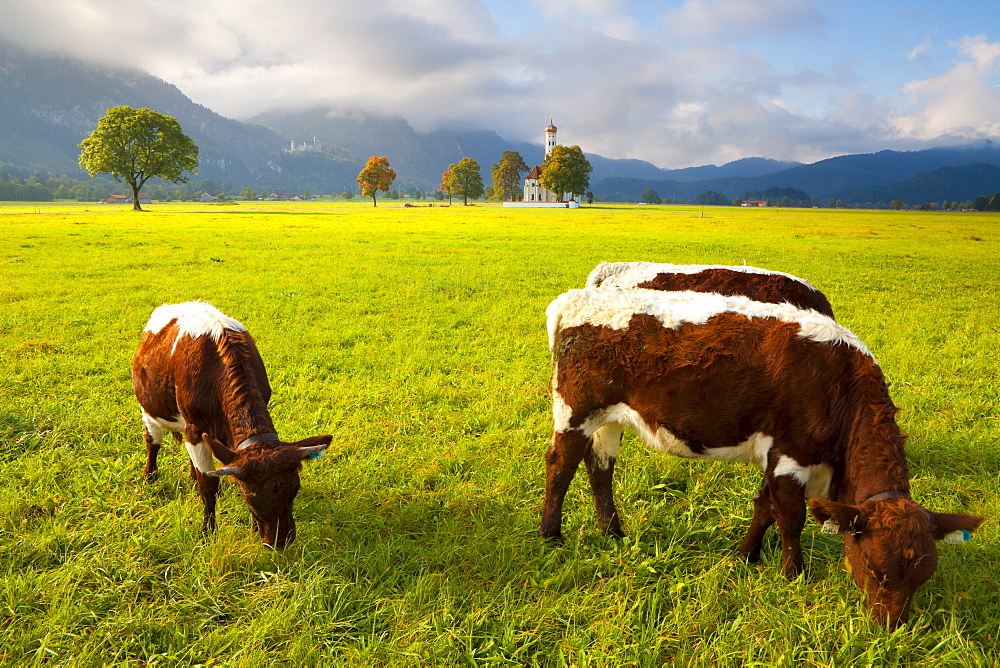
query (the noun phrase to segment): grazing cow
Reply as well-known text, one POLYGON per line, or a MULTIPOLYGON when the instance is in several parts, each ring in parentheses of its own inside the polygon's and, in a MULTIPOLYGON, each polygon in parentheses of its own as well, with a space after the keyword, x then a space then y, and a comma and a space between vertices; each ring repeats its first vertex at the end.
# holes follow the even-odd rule
POLYGON ((644 262, 601 262, 588 274, 586 287, 617 288, 641 288, 665 291, 686 291, 715 293, 727 296, 744 296, 759 302, 779 304, 788 303, 800 309, 811 309, 833 318, 832 307, 825 295, 806 280, 790 274, 750 266, 696 265, 684 265, 644 262))
POLYGON ((712 292, 727 296, 744 296, 759 302, 772 303, 789 303, 801 309, 812 309, 830 317, 834 317, 832 306, 824 294, 805 280, 790 274, 747 266, 695 265, 682 265, 641 262, 602 262, 595 267, 587 278, 586 287, 621 288, 643 288, 666 291, 679 291, 712 292))
POLYGON ((232 475, 240 487, 258 533, 266 544, 280 549, 295 538, 292 504, 300 486, 299 473, 303 459, 317 457, 332 441, 330 434, 293 443, 280 442, 267 408, 271 392, 264 366, 252 337, 242 324, 203 301, 161 306, 155 310, 145 328, 132 367, 133 388, 142 410, 147 455, 144 476, 148 481, 156 475, 158 454, 164 431, 169 429, 179 441, 182 434, 204 505, 203 532, 215 530, 215 508, 220 476, 232 475), (216 470, 212 454, 225 465, 216 470))
POLYGON ((914 591, 933 574, 938 559, 934 540, 978 526, 982 518, 929 512, 911 500, 904 443, 882 371, 864 344, 847 329, 814 311, 714 294, 626 289, 591 288, 563 293, 546 309, 552 362, 553 437, 546 455, 546 487, 541 535, 553 539, 561 537, 563 499, 580 460, 586 461, 599 527, 615 537, 623 534, 612 493, 612 477, 624 427, 630 425, 651 448, 680 457, 751 462, 764 469, 764 480, 755 500, 751 525, 738 549, 749 561, 758 562, 765 530, 776 521, 781 535, 783 573, 791 578, 803 569, 800 535, 806 519, 806 498, 813 515, 827 529, 844 534, 847 560, 876 620, 895 626, 906 621, 914 591))

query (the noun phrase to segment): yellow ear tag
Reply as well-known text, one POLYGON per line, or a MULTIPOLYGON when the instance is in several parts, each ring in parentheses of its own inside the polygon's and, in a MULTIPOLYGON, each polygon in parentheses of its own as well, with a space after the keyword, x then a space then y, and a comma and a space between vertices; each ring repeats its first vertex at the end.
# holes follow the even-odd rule
POLYGON ((840 532, 840 524, 831 518, 824 522, 821 529, 821 533, 826 534, 836 534, 840 532))

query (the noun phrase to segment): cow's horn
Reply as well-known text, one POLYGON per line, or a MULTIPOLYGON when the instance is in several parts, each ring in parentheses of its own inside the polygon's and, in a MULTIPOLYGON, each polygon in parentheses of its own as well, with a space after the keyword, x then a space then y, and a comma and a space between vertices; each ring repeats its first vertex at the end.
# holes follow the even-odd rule
POLYGON ((328 444, 321 444, 319 445, 298 447, 297 451, 300 458, 304 459, 309 458, 314 458, 318 457, 320 453, 328 447, 328 444))
POLYGON ((214 471, 205 472, 205 475, 215 477, 220 477, 230 475, 237 477, 242 473, 240 466, 227 466, 214 471))

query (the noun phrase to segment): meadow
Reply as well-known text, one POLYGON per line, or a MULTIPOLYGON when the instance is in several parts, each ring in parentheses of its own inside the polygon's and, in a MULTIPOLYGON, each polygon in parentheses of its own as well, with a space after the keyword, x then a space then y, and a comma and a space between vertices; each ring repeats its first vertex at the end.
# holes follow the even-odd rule
POLYGON ((1000 323, 1000 215, 963 213, 597 206, 575 210, 505 210, 495 206, 416 207, 264 202, 237 206, 155 205, 142 215, 107 205, 0 206, 0 662, 11 665, 545 665, 990 666, 999 663, 1000 429, 997 340, 1000 323), (886 372, 908 442, 913 497, 929 509, 986 516, 972 542, 941 546, 938 572, 916 595, 910 624, 890 632, 870 622, 860 592, 843 567, 842 540, 809 521, 802 536, 807 572, 790 583, 780 575, 777 532, 768 534, 761 566, 743 564, 734 549, 749 522, 760 473, 747 465, 684 461, 650 452, 627 433, 616 473, 616 493, 627 539, 608 539, 597 531, 585 472, 579 471, 567 497, 563 545, 546 545, 537 534, 551 424, 544 308, 556 295, 582 284, 596 262, 621 260, 754 265, 805 276, 829 296, 839 320, 867 343, 886 372), (215 537, 200 535, 201 504, 190 480, 184 449, 166 440, 158 482, 142 483, 142 429, 130 382, 130 362, 147 317, 160 303, 206 300, 245 323, 256 338, 273 386, 272 417, 285 440, 332 433, 328 456, 306 464, 297 501, 298 539, 282 553, 261 546, 236 487, 224 482, 215 537))

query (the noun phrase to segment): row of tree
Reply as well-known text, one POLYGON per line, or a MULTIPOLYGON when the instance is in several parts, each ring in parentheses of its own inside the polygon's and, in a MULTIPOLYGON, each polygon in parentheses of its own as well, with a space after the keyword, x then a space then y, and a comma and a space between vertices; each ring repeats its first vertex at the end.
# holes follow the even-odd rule
POLYGON ((54 200, 53 193, 43 185, 37 184, 30 185, 13 183, 9 182, 0 182, 0 201, 24 201, 45 202, 54 200))
POLYGON ((814 208, 838 208, 891 209, 900 210, 906 208, 929 211, 934 210, 961 210, 1000 211, 1000 192, 990 197, 980 196, 973 202, 946 201, 938 203, 925 203, 909 207, 901 200, 894 200, 888 203, 847 204, 841 199, 831 198, 826 201, 815 200, 803 191, 793 188, 774 187, 763 191, 748 192, 739 198, 729 199, 722 191, 706 191, 698 195, 692 200, 686 200, 682 198, 664 199, 653 189, 646 189, 640 197, 640 202, 647 204, 682 204, 739 206, 747 202, 761 202, 763 206, 814 208))
POLYGON ((971 207, 972 208, 979 211, 1000 211, 1000 192, 998 192, 989 197, 981 195, 976 198, 971 207))
MULTIPOLYGON (((492 184, 488 191, 485 187, 479 162, 466 156, 443 172, 440 186, 441 190, 448 198, 461 197, 464 205, 485 195, 490 199, 505 200, 517 200, 521 195, 521 183, 529 168, 518 151, 503 151, 499 161, 491 168, 492 184)), ((554 193, 560 201, 569 193, 585 193, 589 186, 589 178, 592 168, 579 146, 556 146, 543 162, 540 180, 541 185, 554 193)), ((386 157, 372 157, 356 178, 363 196, 372 198, 376 207, 378 192, 388 193, 397 175, 386 157)))

